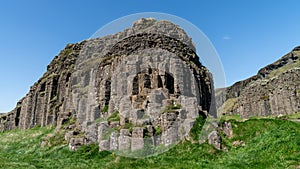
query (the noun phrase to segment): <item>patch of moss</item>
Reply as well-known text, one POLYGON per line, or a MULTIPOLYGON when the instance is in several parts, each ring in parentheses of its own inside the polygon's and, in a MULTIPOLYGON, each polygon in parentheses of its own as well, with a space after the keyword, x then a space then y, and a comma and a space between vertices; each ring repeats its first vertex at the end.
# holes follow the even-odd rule
POLYGON ((87 60, 87 61, 82 62, 80 66, 83 68, 83 71, 88 71, 92 69, 95 65, 104 66, 111 63, 113 58, 113 56, 107 56, 103 58, 101 58, 97 57, 97 53, 93 55, 95 55, 96 56, 92 58, 87 60))
POLYGON ((175 103, 177 104, 171 104, 166 107, 163 112, 163 113, 170 112, 174 112, 174 110, 177 110, 182 108, 182 105, 180 104, 175 103))
POLYGON ((41 93, 40 91, 40 96, 43 97, 45 95, 46 91, 42 91, 41 93))
POLYGON ((52 73, 45 78, 50 79, 55 77, 59 75, 56 73, 52 73))
POLYGON ((129 133, 130 131, 132 133, 134 125, 131 123, 127 122, 127 124, 126 122, 124 126, 121 127, 124 129, 129 129, 129 133))
POLYGON ((200 134, 202 130, 202 128, 205 122, 205 118, 201 115, 199 115, 196 119, 196 120, 191 130, 190 129, 190 134, 193 140, 198 141, 200 136, 200 134))
POLYGON ((269 96, 268 95, 264 95, 259 98, 262 100, 268 100, 269 98, 269 96))
POLYGON ((107 132, 105 133, 103 137, 105 141, 106 140, 110 138, 110 137, 113 132, 117 131, 117 130, 113 128, 109 128, 107 132))
POLYGON ((289 64, 288 64, 272 71, 270 73, 268 77, 271 78, 276 77, 285 72, 292 69, 299 68, 300 68, 300 60, 297 61, 293 63, 289 64))
POLYGON ((162 129, 160 125, 157 126, 153 129, 155 129, 154 134, 154 136, 157 136, 162 134, 162 129))
POLYGON ((99 118, 97 119, 92 123, 100 123, 106 120, 103 118, 99 118))
POLYGON ((68 126, 76 123, 76 119, 72 118, 72 116, 69 116, 67 120, 68 121, 63 122, 63 126, 62 124, 63 128, 64 126, 68 126))
POLYGON ((295 112, 297 113, 281 116, 283 117, 280 117, 280 119, 300 119, 300 112, 295 112))
POLYGON ((227 100, 226 101, 222 106, 221 108, 220 108, 223 113, 226 113, 231 112, 238 107, 238 102, 237 104, 238 98, 231 98, 227 100))
POLYGON ((144 130, 144 138, 150 138, 151 136, 148 130, 144 130))
POLYGON ((70 48, 66 49, 65 49, 60 53, 63 55, 70 55, 68 54, 72 53, 73 50, 70 48))
POLYGON ((106 112, 108 112, 109 106, 107 105, 105 105, 102 110, 102 112, 108 113, 106 112))
POLYGON ((56 102, 58 98, 59 97, 55 96, 50 100, 50 103, 55 102, 56 102))
POLYGON ((221 117, 221 121, 229 121, 230 120, 241 121, 244 119, 240 117, 242 116, 238 115, 224 115, 221 117))
POLYGON ((120 121, 119 111, 115 111, 112 115, 108 117, 107 121, 111 122, 114 121, 120 121))

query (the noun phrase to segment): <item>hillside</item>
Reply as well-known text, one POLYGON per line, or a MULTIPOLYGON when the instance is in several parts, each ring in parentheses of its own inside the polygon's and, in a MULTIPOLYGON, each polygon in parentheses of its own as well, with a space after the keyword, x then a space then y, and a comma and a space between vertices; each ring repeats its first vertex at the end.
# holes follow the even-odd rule
POLYGON ((223 143, 228 152, 216 150, 211 146, 206 143, 202 144, 192 144, 188 141, 183 141, 167 152, 163 154, 143 159, 134 159, 121 157, 106 151, 99 152, 99 146, 94 144, 81 147, 78 151, 74 152, 69 151, 67 143, 64 140, 64 136, 63 132, 54 130, 48 127, 25 130, 13 130, 0 133, 0 168, 300 168, 300 123, 279 119, 251 119, 244 122, 234 120, 230 120, 233 127, 233 138, 228 138, 222 135, 223 143), (41 148, 42 142, 50 136, 48 135, 55 135, 55 137, 51 137, 50 143, 50 147, 41 148))
POLYGON ((217 99, 218 104, 222 106, 220 110, 221 114, 237 114, 244 118, 248 118, 252 116, 280 116, 300 112, 300 47, 297 47, 277 61, 259 70, 256 75, 245 80, 237 82, 233 85, 225 89, 219 89, 216 93, 218 94, 217 99))

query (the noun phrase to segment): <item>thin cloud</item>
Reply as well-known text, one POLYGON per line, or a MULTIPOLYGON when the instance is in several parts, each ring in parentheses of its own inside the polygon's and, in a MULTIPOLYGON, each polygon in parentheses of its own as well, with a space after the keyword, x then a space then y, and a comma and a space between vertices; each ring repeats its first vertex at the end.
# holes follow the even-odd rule
POLYGON ((221 39, 226 40, 231 40, 231 37, 229 36, 223 36, 223 38, 221 39))

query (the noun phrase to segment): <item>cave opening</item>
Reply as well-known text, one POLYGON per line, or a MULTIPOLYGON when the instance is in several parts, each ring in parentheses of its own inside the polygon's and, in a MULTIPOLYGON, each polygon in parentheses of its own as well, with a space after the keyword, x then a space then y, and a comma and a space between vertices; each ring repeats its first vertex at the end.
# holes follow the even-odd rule
POLYGON ((152 89, 160 88, 164 88, 168 89, 170 95, 175 93, 175 88, 174 77, 169 73, 165 72, 165 75, 160 75, 156 73, 159 71, 149 68, 147 72, 141 72, 136 75, 133 79, 132 84, 132 95, 137 95, 142 92, 141 90, 145 88, 152 89), (154 82, 157 84, 152 84, 154 82))

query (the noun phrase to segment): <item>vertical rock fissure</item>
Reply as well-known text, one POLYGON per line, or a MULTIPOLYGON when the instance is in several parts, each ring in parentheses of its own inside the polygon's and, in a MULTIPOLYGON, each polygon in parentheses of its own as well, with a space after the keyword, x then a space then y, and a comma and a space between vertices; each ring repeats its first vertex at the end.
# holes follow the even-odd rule
POLYGON ((20 117, 21 107, 20 106, 18 107, 17 108, 15 119, 15 126, 18 127, 19 125, 20 117))
POLYGON ((139 91, 139 85, 138 76, 136 76, 133 78, 133 82, 131 83, 133 83, 132 87, 133 85, 132 90, 132 95, 138 95, 139 91))
POLYGON ((109 104, 110 99, 111 95, 111 79, 107 79, 105 82, 105 106, 108 106, 109 104))
POLYGON ((165 85, 164 83, 165 86, 168 90, 170 94, 174 94, 174 77, 172 76, 168 73, 166 73, 165 76, 165 85))

